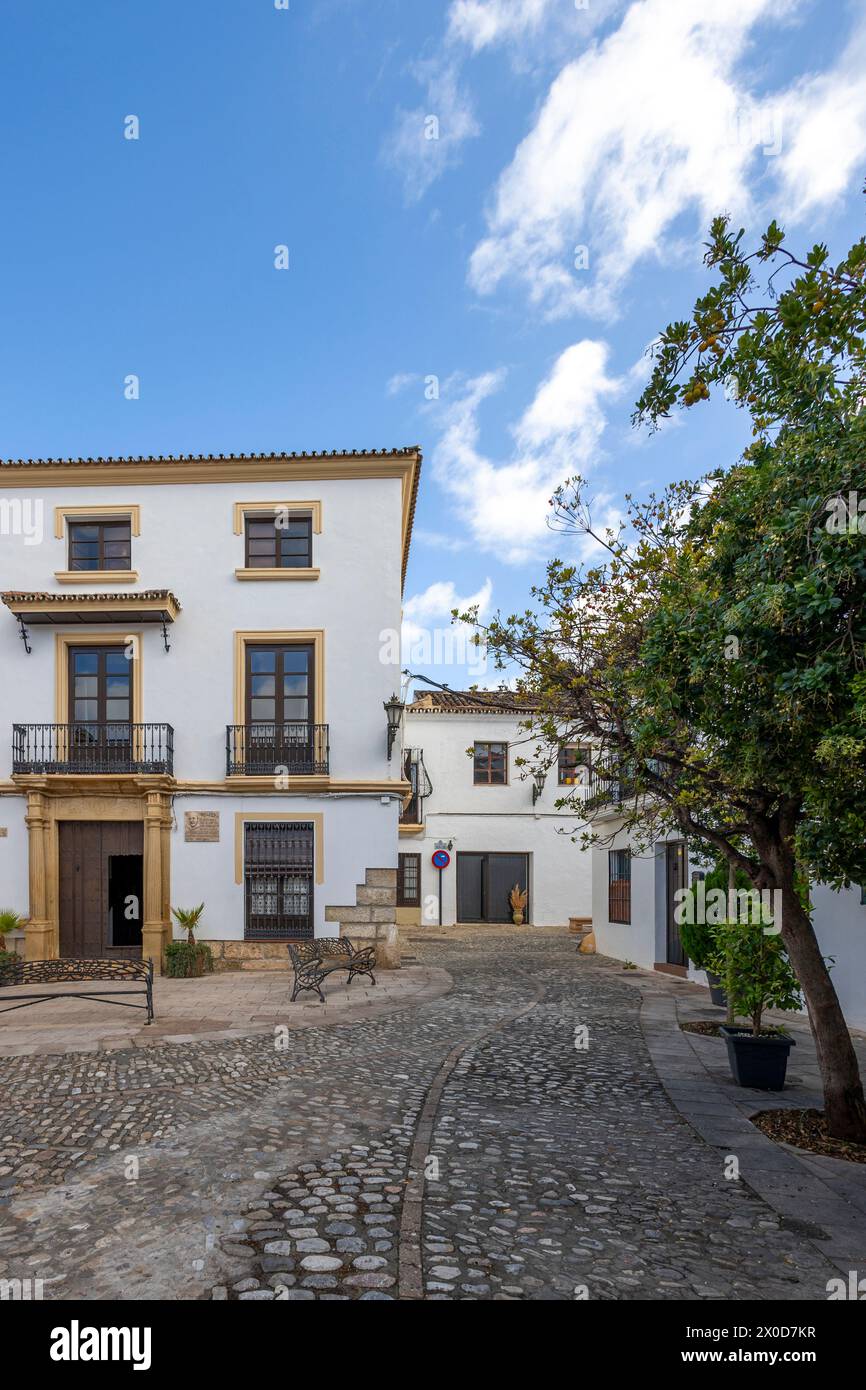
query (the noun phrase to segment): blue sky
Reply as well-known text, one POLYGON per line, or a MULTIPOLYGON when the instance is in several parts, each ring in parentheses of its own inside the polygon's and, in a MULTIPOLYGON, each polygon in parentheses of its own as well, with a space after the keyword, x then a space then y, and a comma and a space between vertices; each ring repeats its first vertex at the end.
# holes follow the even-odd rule
POLYGON ((546 500, 557 479, 579 471, 591 478, 599 518, 616 520, 625 490, 641 492, 734 460, 745 438, 735 407, 716 402, 650 440, 629 427, 647 345, 669 318, 682 316, 704 284, 700 245, 711 214, 724 209, 756 232, 775 214, 797 245, 823 238, 838 253, 861 233, 866 150, 866 12, 844 0, 440 0, 291 0, 287 10, 268 0, 97 0, 5 5, 0 10, 2 365, 0 372, 0 453, 9 457, 361 448, 421 443, 426 462, 405 602, 411 664, 455 686, 467 678, 444 641, 426 657, 423 641, 448 628, 450 608, 478 596, 485 610, 521 608, 551 553, 581 554, 581 544, 546 531, 546 500), (290 269, 274 269, 274 246, 288 245, 290 269), (140 377, 140 399, 125 399, 124 378, 140 377), (124 139, 126 116, 139 118, 140 139, 124 139))

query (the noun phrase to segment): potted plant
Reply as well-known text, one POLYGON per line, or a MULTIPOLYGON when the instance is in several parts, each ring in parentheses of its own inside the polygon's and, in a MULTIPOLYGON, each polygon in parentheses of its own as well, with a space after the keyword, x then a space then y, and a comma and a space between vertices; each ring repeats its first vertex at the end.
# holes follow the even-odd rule
POLYGON ((509 895, 509 900, 512 911, 512 920, 515 926, 523 925, 524 920, 524 914, 528 899, 528 894, 526 890, 521 889, 520 884, 515 884, 509 895))
POLYGON ((171 941, 166 947, 166 973, 169 977, 180 978, 196 978, 213 971, 213 961, 211 949, 206 943, 196 943, 195 933, 200 924, 205 905, 201 904, 191 909, 172 909, 172 913, 181 928, 187 932, 187 941, 171 941))
POLYGON ((779 935, 766 933, 762 923, 725 922, 714 929, 717 952, 711 959, 711 967, 720 972, 725 970, 729 1002, 735 1016, 750 1018, 750 1026, 721 1025, 719 1031, 726 1041, 731 1072, 738 1085, 759 1090, 781 1090, 784 1086, 789 1053, 796 1041, 779 1029, 762 1027, 763 1013, 770 1008, 788 1011, 798 1010, 801 1004, 799 986, 779 935))
POLYGON ((18 959, 14 952, 6 951, 6 934, 17 930, 21 927, 23 918, 11 908, 0 909, 0 963, 11 963, 18 959))

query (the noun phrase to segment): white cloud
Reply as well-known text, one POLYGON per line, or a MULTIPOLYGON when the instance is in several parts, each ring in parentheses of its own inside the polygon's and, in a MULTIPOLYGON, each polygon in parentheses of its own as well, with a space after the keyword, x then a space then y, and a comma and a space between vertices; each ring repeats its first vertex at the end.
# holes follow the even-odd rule
POLYGON ((484 623, 490 614, 493 589, 492 581, 488 578, 475 594, 461 595, 452 580, 436 581, 425 590, 409 598, 404 605, 401 641, 401 664, 411 669, 421 666, 456 669, 469 674, 473 680, 487 673, 487 650, 474 644, 474 630, 470 625, 454 622, 452 616, 453 611, 464 612, 477 607, 479 622, 484 623))
POLYGON ((383 158, 402 174, 407 202, 419 202, 434 181, 458 161, 460 149, 465 140, 481 133, 471 103, 460 84, 459 65, 443 57, 414 65, 412 72, 425 88, 426 105, 409 110, 399 109, 395 127, 383 145, 383 158))
POLYGON ((420 379, 417 373, 404 373, 395 373, 388 381, 386 385, 386 395, 390 397, 397 395, 414 382, 420 379))
POLYGON ((780 165, 790 215, 798 219, 817 206, 829 204, 851 190, 855 178, 861 173, 866 138, 866 23, 862 23, 852 36, 839 61, 831 71, 803 79, 793 87, 779 107, 778 120, 783 150, 780 165))
POLYGON ((433 474, 440 486, 453 498, 476 546, 508 563, 522 564, 547 549, 549 502, 552 490, 569 474, 592 467, 605 427, 603 400, 620 392, 621 383, 607 375, 608 347, 602 342, 585 340, 565 349, 537 390, 534 399, 513 427, 514 449, 511 458, 498 463, 480 452, 479 412, 484 402, 504 385, 505 372, 488 372, 469 381, 458 399, 446 407, 445 425, 432 459, 433 474))
MULTIPOLYGON (((476 52, 488 46, 506 39, 522 38, 528 33, 536 32, 550 13, 554 0, 454 0, 449 11, 448 37, 467 44, 476 52)), ((557 7, 562 8, 561 0, 556 0, 557 7)))
POLYGON ((465 611, 469 607, 478 606, 482 619, 489 614, 493 590, 493 583, 488 577, 479 591, 471 596, 460 596, 453 580, 436 581, 421 592, 410 597, 404 604, 404 622, 408 624, 428 625, 441 620, 450 621, 453 610, 465 611))
POLYGON ((721 209, 743 218, 766 214, 766 205, 756 206, 757 174, 769 176, 759 194, 769 206, 797 215, 842 193, 866 152, 865 25, 861 27, 834 69, 777 92, 754 96, 740 68, 760 25, 790 20, 802 0, 704 0, 697 6, 678 0, 635 0, 617 29, 565 65, 552 83, 528 133, 499 179, 488 215, 488 235, 476 246, 470 261, 470 283, 483 296, 510 280, 524 285, 531 302, 551 318, 575 312, 614 315, 623 283, 642 258, 677 260, 683 253, 676 220, 690 213, 700 229, 721 209), (588 249, 588 267, 579 269, 580 246, 588 249))

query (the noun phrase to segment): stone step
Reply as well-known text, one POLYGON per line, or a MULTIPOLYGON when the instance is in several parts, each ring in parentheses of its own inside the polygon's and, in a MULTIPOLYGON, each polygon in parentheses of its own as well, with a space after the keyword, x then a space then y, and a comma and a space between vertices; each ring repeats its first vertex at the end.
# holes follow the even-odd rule
POLYGON ((390 887, 396 891, 397 883, 397 869, 384 869, 368 868, 365 872, 365 886, 372 888, 390 887))

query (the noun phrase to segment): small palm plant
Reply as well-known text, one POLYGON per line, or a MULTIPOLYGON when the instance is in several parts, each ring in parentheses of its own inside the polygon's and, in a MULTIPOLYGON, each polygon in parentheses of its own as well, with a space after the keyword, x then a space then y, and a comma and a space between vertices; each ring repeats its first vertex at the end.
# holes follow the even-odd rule
POLYGON ((172 908, 172 913, 181 928, 187 931, 187 940, 189 945, 195 945, 195 934, 204 911, 205 904, 202 903, 193 909, 178 909, 172 908))
POLYGON ((21 916, 11 908, 0 908, 0 951, 5 951, 6 945, 5 938, 7 934, 17 929, 21 926, 22 920, 21 916))
POLYGON ((515 884, 511 890, 509 896, 509 900, 512 911, 512 918, 515 925, 522 925, 524 918, 524 913, 528 899, 528 895, 527 891, 521 888, 519 884, 515 884))

